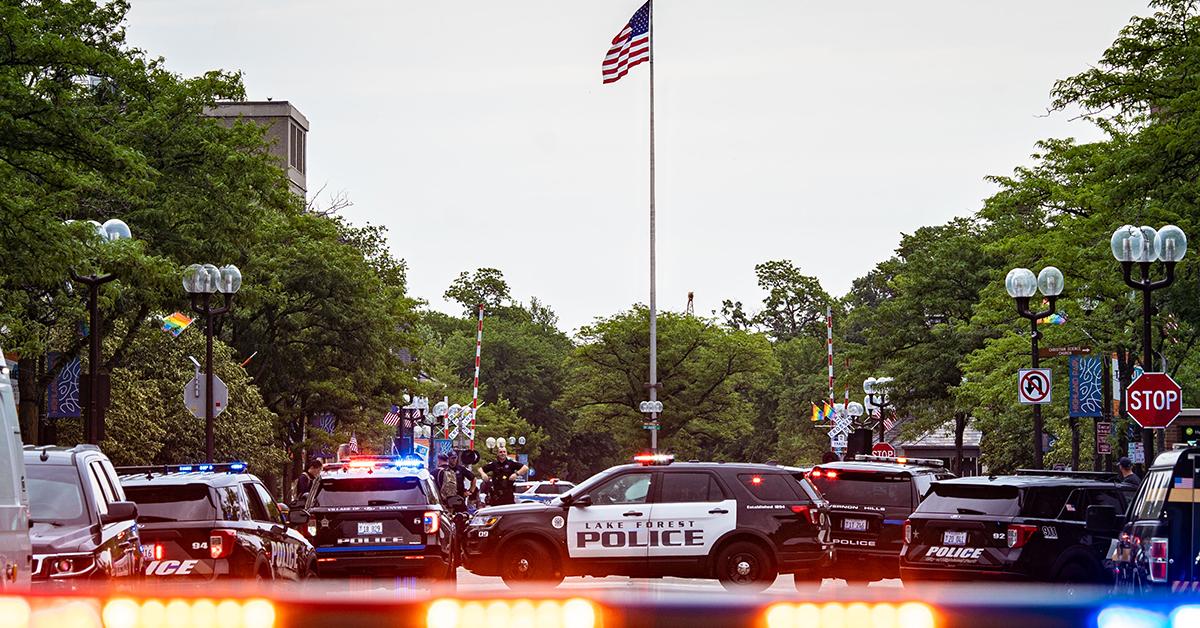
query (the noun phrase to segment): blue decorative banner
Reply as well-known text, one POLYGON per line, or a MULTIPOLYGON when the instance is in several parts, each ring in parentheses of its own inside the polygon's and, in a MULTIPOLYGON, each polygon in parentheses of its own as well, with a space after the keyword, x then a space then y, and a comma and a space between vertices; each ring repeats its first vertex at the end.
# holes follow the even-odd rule
POLYGON ((1102 389, 1103 383, 1102 362, 1100 357, 1090 357, 1079 355, 1070 355, 1069 360, 1069 417, 1098 417, 1103 415, 1103 396, 1102 389))
MULTIPOLYGON (((81 394, 80 387, 81 361, 77 357, 64 364, 53 382, 47 388, 47 418, 55 418, 81 417, 81 394)), ((47 365, 52 369, 56 366, 61 354, 57 352, 52 352, 47 355, 47 365)))
POLYGON ((453 450, 453 441, 449 439, 436 438, 432 440, 432 448, 434 457, 440 454, 449 455, 453 450))

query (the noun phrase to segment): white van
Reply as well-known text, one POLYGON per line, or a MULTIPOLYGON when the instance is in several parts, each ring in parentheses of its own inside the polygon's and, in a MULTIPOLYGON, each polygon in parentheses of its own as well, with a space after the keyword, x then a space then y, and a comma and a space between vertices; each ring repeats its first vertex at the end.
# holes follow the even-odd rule
POLYGON ((14 393, 6 363, 0 358, 0 591, 27 588, 30 584, 32 560, 29 530, 29 517, 23 449, 14 393))

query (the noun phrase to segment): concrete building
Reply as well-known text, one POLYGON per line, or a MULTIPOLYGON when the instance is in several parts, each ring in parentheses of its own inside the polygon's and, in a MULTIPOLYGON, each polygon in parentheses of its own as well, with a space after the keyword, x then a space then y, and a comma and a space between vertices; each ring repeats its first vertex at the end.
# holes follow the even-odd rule
POLYGON ((289 179, 289 188, 302 199, 306 197, 307 134, 309 130, 309 121, 297 108, 287 101, 245 101, 241 102, 221 102, 205 111, 206 115, 217 118, 230 125, 240 119, 257 123, 265 127, 267 140, 270 144, 270 153, 278 158, 289 179))

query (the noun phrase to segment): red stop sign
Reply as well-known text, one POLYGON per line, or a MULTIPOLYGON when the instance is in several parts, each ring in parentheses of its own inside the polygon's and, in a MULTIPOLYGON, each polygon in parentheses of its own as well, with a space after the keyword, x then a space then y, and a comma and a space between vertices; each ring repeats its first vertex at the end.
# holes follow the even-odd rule
POLYGON ((876 456, 887 457, 896 457, 896 452, 894 447, 888 443, 884 442, 880 442, 875 444, 872 448, 872 454, 876 456))
POLYGON ((1166 428, 1182 412, 1182 389, 1170 376, 1164 373, 1146 372, 1127 387, 1127 407, 1130 415, 1142 428, 1166 428))

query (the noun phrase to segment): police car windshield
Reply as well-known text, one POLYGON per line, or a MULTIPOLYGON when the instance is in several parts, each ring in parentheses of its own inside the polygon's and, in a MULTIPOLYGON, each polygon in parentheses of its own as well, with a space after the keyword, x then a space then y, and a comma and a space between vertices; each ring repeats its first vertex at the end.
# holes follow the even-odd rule
POLYGON ((357 477, 322 479, 313 497, 312 507, 344 507, 367 506, 419 505, 427 505, 429 501, 422 481, 415 477, 357 477))
POLYGON ((74 466, 30 465, 27 469, 27 484, 30 506, 30 519, 34 522, 58 525, 88 524, 90 519, 85 512, 83 495, 79 475, 74 466))
POLYGON ((1013 486, 993 486, 977 484, 956 484, 934 483, 928 495, 918 508, 917 512, 928 513, 967 514, 1002 516, 1017 516, 1020 511, 1019 490, 1013 486))
POLYGON ((865 472, 838 470, 836 478, 812 477, 812 483, 820 490, 823 497, 832 504, 864 504, 876 506, 909 508, 913 507, 911 481, 909 476, 902 474, 879 472, 865 472))
POLYGON ((143 522, 204 521, 217 520, 217 509, 211 499, 208 486, 201 484, 184 484, 186 485, 156 486, 125 486, 124 489, 128 499, 138 505, 138 521, 143 522))

